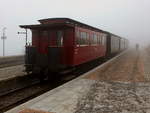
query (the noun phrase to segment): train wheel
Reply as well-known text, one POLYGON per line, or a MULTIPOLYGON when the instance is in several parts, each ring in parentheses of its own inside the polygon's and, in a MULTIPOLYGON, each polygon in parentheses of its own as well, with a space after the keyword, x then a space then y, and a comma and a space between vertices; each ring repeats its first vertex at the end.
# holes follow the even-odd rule
POLYGON ((60 76, 59 77, 57 72, 50 72, 48 75, 48 79, 49 81, 53 81, 58 80, 60 76))

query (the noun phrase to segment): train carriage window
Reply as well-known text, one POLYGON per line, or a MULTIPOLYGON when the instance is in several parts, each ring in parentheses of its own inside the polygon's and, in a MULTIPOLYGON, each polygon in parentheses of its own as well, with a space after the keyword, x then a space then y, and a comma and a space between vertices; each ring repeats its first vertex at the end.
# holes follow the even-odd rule
POLYGON ((97 34, 97 46, 99 43, 99 36, 97 34))
POLYGON ((102 37, 102 45, 106 45, 106 35, 103 34, 102 37))
POLYGON ((86 32, 81 32, 80 35, 81 35, 80 38, 81 38, 80 43, 82 45, 87 45, 86 42, 87 42, 87 38, 85 37, 87 37, 86 32))
POLYGON ((89 45, 90 43, 89 37, 89 33, 86 33, 86 44, 89 45))
POLYGON ((76 43, 77 45, 86 46, 91 44, 95 44, 94 45, 98 43, 98 35, 94 34, 96 35, 92 34, 90 34, 86 32, 82 31, 77 31, 76 34, 76 43))
POLYGON ((97 34, 97 43, 99 46, 99 38, 97 34))
POLYGON ((81 45, 85 44, 84 43, 83 32, 81 32, 81 45))
POLYGON ((103 39, 104 41, 103 37, 103 33, 101 36, 101 45, 103 45, 103 39))
POLYGON ((78 45, 79 47, 80 43, 80 31, 76 31, 76 45, 78 45))
POLYGON ((97 36, 98 35, 94 34, 94 43, 92 44, 96 45, 97 43, 97 36))
POLYGON ((104 45, 104 36, 102 34, 102 45, 104 45))
POLYGON ((88 45, 88 33, 86 32, 84 32, 85 36, 84 35, 85 41, 85 45, 88 45))
POLYGON ((101 35, 99 35, 99 42, 100 46, 101 44, 102 40, 101 42, 102 38, 101 40, 101 35))
POLYGON ((101 44, 102 40, 101 42, 102 38, 101 40, 101 34, 99 35, 100 41, 100 46, 101 44))
POLYGON ((98 45, 102 44, 100 42, 100 35, 98 35, 98 45))
POLYGON ((57 46, 63 46, 63 31, 59 30, 61 31, 57 31, 57 46))
POLYGON ((83 38, 83 34, 84 33, 80 32, 80 44, 82 45, 84 41, 83 38))
POLYGON ((83 32, 83 37, 84 43, 82 44, 86 45, 86 39, 87 41, 86 36, 86 32, 83 32))
POLYGON ((78 31, 76 31, 76 37, 80 37, 80 32, 78 31))
POLYGON ((91 34, 90 37, 90 44, 92 45, 94 42, 94 34, 91 34))

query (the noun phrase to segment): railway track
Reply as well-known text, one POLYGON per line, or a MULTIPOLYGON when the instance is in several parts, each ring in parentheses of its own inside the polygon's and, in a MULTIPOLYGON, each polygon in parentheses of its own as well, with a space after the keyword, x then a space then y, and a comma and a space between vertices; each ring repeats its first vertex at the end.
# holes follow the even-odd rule
POLYGON ((9 91, 5 91, 5 92, 0 94, 0 113, 2 113, 18 105, 38 96, 54 88, 55 88, 64 83, 68 81, 62 81, 58 80, 58 79, 52 82, 46 81, 42 83, 38 80, 35 79, 35 80, 30 83, 28 83, 28 84, 17 87, 9 91))
POLYGON ((32 77, 28 77, 31 79, 27 79, 27 77, 20 77, 22 78, 13 79, 8 81, 2 82, 1 83, 1 87, 2 87, 4 88, 0 88, 0 113, 2 113, 8 109, 10 108, 8 107, 10 107, 21 101, 25 99, 24 97, 21 98, 21 96, 19 92, 23 92, 23 90, 29 89, 29 88, 34 86, 40 83, 37 79, 33 79, 32 77), (11 85, 11 87, 9 83, 13 84, 11 85), (17 99, 17 97, 20 97, 20 98, 17 99))
POLYGON ((29 76, 21 76, 17 77, 2 81, 0 81, 0 96, 6 95, 10 93, 26 87, 30 86, 39 82, 39 80, 31 75, 27 75, 29 76))
POLYGON ((34 81, 29 84, 25 84, 21 86, 19 86, 15 88, 12 89, 12 87, 9 91, 7 88, 7 90, 3 92, 1 90, 0 97, 0 98, 4 96, 8 95, 16 91, 27 88, 36 84, 40 83, 40 81, 38 80, 36 80, 34 81))

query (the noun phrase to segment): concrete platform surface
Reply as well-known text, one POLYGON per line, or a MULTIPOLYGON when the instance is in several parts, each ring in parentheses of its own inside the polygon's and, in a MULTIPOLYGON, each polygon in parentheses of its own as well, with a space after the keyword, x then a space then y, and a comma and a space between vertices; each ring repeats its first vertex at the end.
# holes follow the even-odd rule
POLYGON ((23 65, 19 65, 15 66, 8 67, 2 68, 0 68, 0 81, 5 80, 19 76, 23 76, 25 73, 22 71, 25 69, 23 65))
POLYGON ((51 112, 47 112, 39 110, 27 109, 25 109, 19 112, 20 113, 53 113, 51 112))

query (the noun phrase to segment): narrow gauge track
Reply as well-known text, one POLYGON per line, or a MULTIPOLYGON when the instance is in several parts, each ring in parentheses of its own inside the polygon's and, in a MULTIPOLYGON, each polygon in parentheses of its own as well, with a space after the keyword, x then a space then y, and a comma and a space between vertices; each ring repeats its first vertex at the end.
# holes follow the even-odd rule
POLYGON ((36 84, 40 83, 40 81, 36 79, 35 79, 33 80, 32 81, 32 82, 27 84, 21 85, 19 86, 18 84, 18 87, 6 89, 6 91, 2 92, 4 91, 0 91, 0 98, 4 96, 9 95, 9 94, 19 90, 27 88, 36 84))
MULTIPOLYGON (((55 78, 55 80, 51 81, 46 81, 42 83, 37 79, 33 77, 34 78, 30 77, 32 78, 29 77, 31 80, 25 82, 24 79, 20 80, 18 86, 13 86, 16 88, 11 88, 7 90, 3 91, 0 91, 0 113, 4 112, 23 103, 42 94, 55 88, 73 79, 86 72, 87 72, 92 69, 99 65, 100 65, 106 61, 110 60, 108 58, 107 60, 101 61, 94 61, 93 63, 87 64, 84 65, 82 66, 74 72, 69 73, 62 76, 60 74, 59 78, 55 78), (85 65, 86 65, 86 69, 85 66, 85 65)), ((16 79, 15 81, 17 81, 16 79)))
POLYGON ((58 80, 58 79, 54 81, 49 82, 51 81, 46 81, 42 83, 39 81, 37 81, 37 80, 27 85, 25 85, 21 87, 17 87, 17 88, 10 91, 4 93, 0 95, 0 113, 4 112, 22 103, 26 102, 26 101, 31 99, 44 93, 52 89, 57 87, 58 86, 59 86, 64 83, 68 81, 66 81, 58 80))
POLYGON ((8 94, 12 92, 14 92, 23 88, 24 88, 28 87, 37 83, 39 83, 39 80, 33 76, 31 75, 25 76, 27 75, 23 76, 20 76, 6 80, 0 81, 0 97, 8 94))

